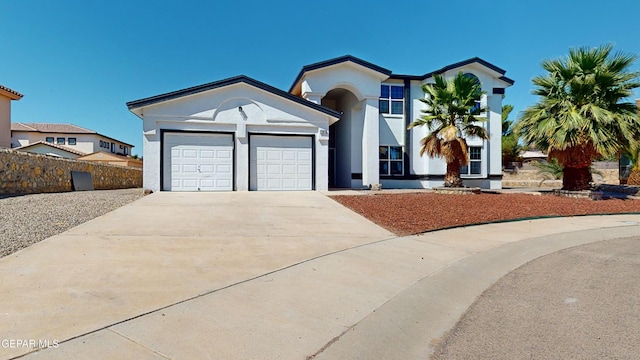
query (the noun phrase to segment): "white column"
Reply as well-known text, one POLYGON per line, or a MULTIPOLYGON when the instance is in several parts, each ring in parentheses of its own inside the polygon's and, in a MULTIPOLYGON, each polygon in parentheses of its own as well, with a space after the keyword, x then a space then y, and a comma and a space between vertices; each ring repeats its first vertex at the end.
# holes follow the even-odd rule
POLYGON ((378 97, 366 97, 363 129, 362 150, 362 180, 363 186, 375 185, 380 183, 379 174, 379 120, 378 97))
MULTIPOLYGON (((502 95, 487 95, 488 119, 487 129, 489 133, 490 139, 487 146, 488 176, 502 174, 502 153, 501 146, 502 124, 502 118, 501 114, 502 110, 502 95)), ((501 181, 498 180, 490 181, 492 190, 501 188, 501 181)))

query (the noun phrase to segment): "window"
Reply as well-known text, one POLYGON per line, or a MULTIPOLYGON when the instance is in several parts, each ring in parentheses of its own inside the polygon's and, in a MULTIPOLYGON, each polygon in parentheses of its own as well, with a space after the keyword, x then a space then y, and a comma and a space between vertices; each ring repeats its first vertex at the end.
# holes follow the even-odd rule
POLYGON ((469 155, 470 161, 468 165, 461 167, 461 175, 479 175, 482 173, 481 168, 482 163, 481 156, 481 147, 469 147, 469 155))
MULTIPOLYGON (((476 100, 474 106, 470 108, 470 113, 473 115, 481 115, 481 96, 479 96, 476 100)), ((481 83, 477 76, 474 75, 470 73, 466 73, 462 75, 464 76, 464 77, 473 79, 476 84, 480 86, 481 86, 481 83)))
POLYGON ((46 140, 45 141, 49 143, 53 143, 54 141, 54 137, 46 137, 46 140))
POLYGON ((114 153, 116 152, 115 143, 111 143, 111 152, 114 153))
POLYGON ((56 143, 59 145, 65 145, 65 138, 63 137, 59 137, 56 139, 56 143))
POLYGON ((128 155, 128 147, 125 146, 124 149, 124 155, 128 155))
POLYGON ((68 145, 76 145, 76 138, 68 138, 68 145))
POLYGON ((381 85, 381 93, 379 101, 379 112, 383 114, 403 115, 404 91, 403 86, 381 85))
POLYGON ((380 175, 395 175, 395 176, 404 174, 403 167, 403 148, 400 146, 379 146, 379 161, 380 175))

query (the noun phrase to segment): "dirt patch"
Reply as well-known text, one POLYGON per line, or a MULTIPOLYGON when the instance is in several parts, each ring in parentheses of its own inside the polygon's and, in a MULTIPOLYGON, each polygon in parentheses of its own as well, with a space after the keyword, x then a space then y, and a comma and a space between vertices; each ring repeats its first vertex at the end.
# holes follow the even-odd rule
POLYGON ((364 216, 379 225, 401 236, 457 226, 534 217, 587 215, 592 214, 611 214, 640 212, 640 200, 630 200, 612 199, 597 201, 586 199, 574 199, 550 195, 506 194, 450 195, 427 193, 408 193, 404 194, 377 194, 353 196, 341 195, 331 197, 336 201, 364 216))

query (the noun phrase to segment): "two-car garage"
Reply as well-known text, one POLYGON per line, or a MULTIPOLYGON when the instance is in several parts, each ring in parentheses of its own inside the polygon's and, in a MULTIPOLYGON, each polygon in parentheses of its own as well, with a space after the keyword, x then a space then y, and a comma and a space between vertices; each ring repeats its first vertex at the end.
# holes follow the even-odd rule
POLYGON ((144 160, 143 187, 153 191, 185 191, 189 192, 234 191, 280 191, 325 190, 328 186, 328 158, 329 126, 340 119, 341 113, 317 103, 297 96, 245 76, 239 76, 133 101, 126 103, 130 110, 143 120, 144 160))
POLYGON ((237 159, 237 153, 234 148, 234 133, 164 131, 163 135, 162 182, 164 191, 230 191, 235 190, 234 184, 238 166, 248 166, 249 190, 267 191, 298 190, 314 190, 314 158, 313 135, 285 135, 249 134, 248 159, 237 159))

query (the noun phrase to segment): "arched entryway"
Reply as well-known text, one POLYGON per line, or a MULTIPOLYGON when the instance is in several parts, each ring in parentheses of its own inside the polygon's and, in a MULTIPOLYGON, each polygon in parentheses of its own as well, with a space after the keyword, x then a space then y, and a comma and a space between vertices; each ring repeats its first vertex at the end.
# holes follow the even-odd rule
POLYGON ((361 174, 362 170, 362 148, 363 126, 363 109, 362 104, 358 99, 351 91, 341 88, 336 88, 328 92, 321 100, 321 104, 334 110, 341 112, 342 115, 339 121, 330 126, 329 141, 328 180, 330 188, 350 188, 354 187, 354 180, 361 183, 362 181, 351 174, 361 174))

